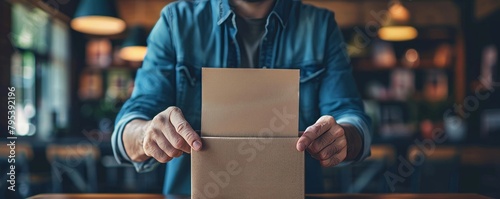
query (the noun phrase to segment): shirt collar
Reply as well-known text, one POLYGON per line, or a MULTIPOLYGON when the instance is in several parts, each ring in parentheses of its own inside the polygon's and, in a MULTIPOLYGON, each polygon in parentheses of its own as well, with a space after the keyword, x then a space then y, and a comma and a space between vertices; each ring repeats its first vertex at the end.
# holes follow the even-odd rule
MULTIPOLYGON (((292 0, 276 0, 275 4, 269 15, 269 17, 273 15, 277 17, 280 22, 280 24, 284 27, 286 26, 289 18, 291 4, 292 0)), ((231 8, 229 4, 229 0, 218 0, 219 4, 219 18, 217 24, 220 25, 228 19, 234 13, 231 9, 231 8)))

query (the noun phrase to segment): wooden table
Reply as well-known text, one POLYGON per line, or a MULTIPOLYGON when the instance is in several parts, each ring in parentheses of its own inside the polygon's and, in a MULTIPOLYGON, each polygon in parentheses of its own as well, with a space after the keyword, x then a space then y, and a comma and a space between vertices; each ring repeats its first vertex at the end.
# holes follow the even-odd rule
MULTIPOLYGON (((421 198, 444 199, 487 199, 488 197, 476 194, 314 194, 310 195, 306 195, 306 199, 372 199, 370 198, 379 199, 416 199, 421 198)), ((31 199, 189 199, 189 196, 168 196, 157 194, 41 194, 28 198, 31 199)))

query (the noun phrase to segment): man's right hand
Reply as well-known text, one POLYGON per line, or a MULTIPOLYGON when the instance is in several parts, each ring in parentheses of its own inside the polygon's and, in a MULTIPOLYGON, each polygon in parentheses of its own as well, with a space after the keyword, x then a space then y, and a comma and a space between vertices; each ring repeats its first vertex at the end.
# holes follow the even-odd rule
POLYGON ((199 136, 185 119, 181 111, 178 107, 169 107, 149 121, 134 120, 129 123, 125 128, 123 136, 124 145, 128 155, 131 157, 132 161, 143 161, 150 157, 156 158, 155 159, 160 162, 165 163, 176 157, 180 156, 184 153, 190 153, 191 149, 196 150, 200 150, 203 145, 199 136))

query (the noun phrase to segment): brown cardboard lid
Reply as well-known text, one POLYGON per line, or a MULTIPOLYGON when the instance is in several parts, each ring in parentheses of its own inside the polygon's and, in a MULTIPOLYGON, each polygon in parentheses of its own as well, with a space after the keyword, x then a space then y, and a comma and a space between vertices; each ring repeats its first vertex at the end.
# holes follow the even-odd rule
POLYGON ((299 82, 300 78, 298 69, 253 69, 231 68, 202 68, 202 98, 201 131, 202 136, 229 137, 298 137, 299 82))

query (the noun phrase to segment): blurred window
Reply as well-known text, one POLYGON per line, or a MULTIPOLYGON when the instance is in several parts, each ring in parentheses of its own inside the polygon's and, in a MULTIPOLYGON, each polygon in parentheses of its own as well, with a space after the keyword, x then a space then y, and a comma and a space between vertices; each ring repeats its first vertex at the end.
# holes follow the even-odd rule
POLYGON ((69 30, 66 24, 60 20, 51 16, 44 11, 28 4, 20 3, 13 3, 12 8, 12 32, 10 36, 11 41, 16 49, 12 56, 11 84, 16 87, 16 128, 18 136, 31 136, 36 134, 38 138, 45 139, 50 137, 59 130, 66 128, 68 123, 69 97, 69 82, 68 78, 69 70, 69 30))

